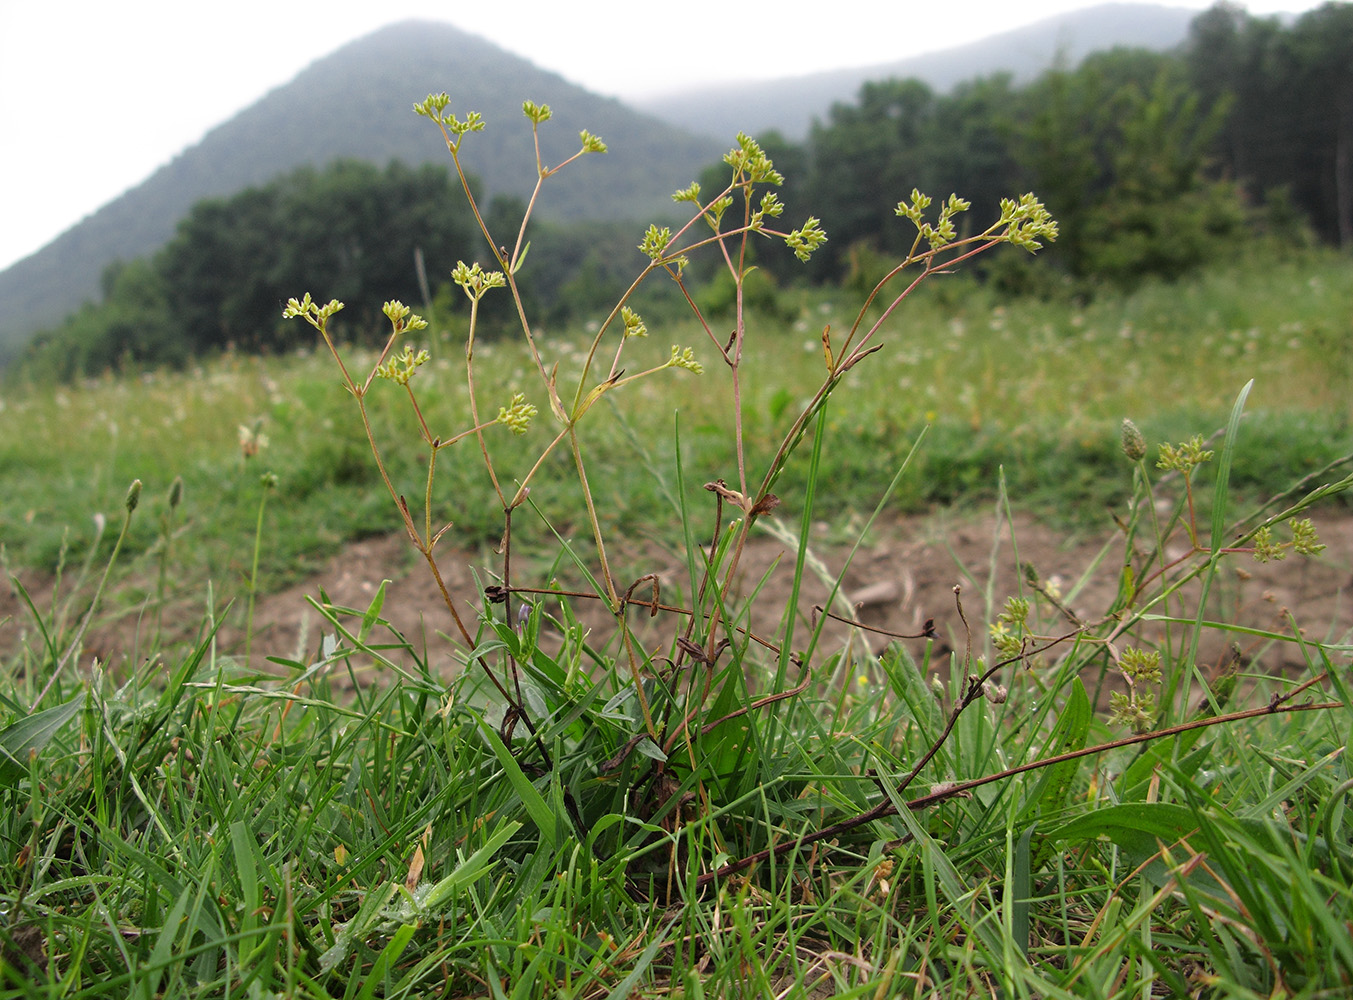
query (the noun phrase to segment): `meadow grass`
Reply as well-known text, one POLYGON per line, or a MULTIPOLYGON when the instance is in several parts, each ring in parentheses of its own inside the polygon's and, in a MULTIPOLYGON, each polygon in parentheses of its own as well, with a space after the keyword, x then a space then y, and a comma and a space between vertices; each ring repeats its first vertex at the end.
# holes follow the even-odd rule
MULTIPOLYGON (((960 277, 919 294, 885 334, 886 358, 851 372, 849 405, 834 408, 827 423, 834 443, 824 460, 835 488, 818 500, 832 517, 870 510, 920 432, 930 427, 916 470, 893 494, 891 509, 904 513, 990 499, 1002 467, 1013 503, 1055 518, 1101 523, 1106 505, 1126 495, 1117 468, 1119 422, 1132 417, 1153 442, 1220 428, 1237 387, 1253 377, 1257 383, 1232 479, 1238 489, 1265 496, 1353 450, 1349 426, 1353 277, 1343 255, 1313 253, 1295 260, 1222 268, 1174 285, 1150 285, 1131 294, 1106 294, 1087 306, 1026 300, 998 303, 987 290, 960 277)), ((256 516, 260 474, 272 470, 281 480, 270 505, 261 573, 266 590, 305 577, 351 540, 398 529, 398 518, 379 493, 360 425, 335 386, 331 363, 298 331, 298 352, 275 359, 227 355, 185 372, 162 371, 64 386, 10 386, 0 408, 0 534, 11 566, 47 569, 84 558, 96 534, 95 513, 111 516, 131 479, 140 478, 157 517, 175 476, 185 483, 177 573, 193 588, 209 578, 229 594, 247 574, 249 549, 241 544, 256 516), (239 428, 258 426, 268 445, 250 460, 241 456, 239 428)), ((631 529, 662 503, 649 478, 627 475, 639 448, 657 456, 670 450, 677 414, 693 481, 713 478, 729 468, 727 373, 711 367, 703 376, 646 381, 616 396, 617 421, 600 421, 584 430, 610 518, 631 529)), ((781 321, 750 345, 743 405, 749 450, 767 456, 822 374, 821 327, 846 323, 841 296, 802 293, 792 325, 781 321)), ((441 467, 440 516, 456 521, 456 543, 470 547, 499 540, 490 494, 464 444, 441 467)), ((440 357, 426 373, 429 423, 456 428, 467 419, 455 331, 443 331, 440 357)), ((408 441, 413 422, 394 393, 373 394, 372 406, 403 490, 420 491, 422 457, 408 441)), ((530 386, 527 353, 514 341, 479 345, 480 380, 492 393, 530 386)), ((566 520, 572 469, 555 461, 536 482, 537 502, 566 520)), ((536 428, 528 438, 500 443, 504 467, 520 473, 549 433, 536 428)), ((568 330, 544 334, 562 357, 578 361, 589 334, 568 330)), ((154 516, 133 525, 128 552, 147 553, 160 543, 154 516)), ((699 328, 680 318, 660 329, 666 340, 698 343, 699 328)))
MULTIPOLYGON (((797 321, 764 327, 745 312, 706 328, 649 317, 653 346, 626 313, 609 373, 590 329, 556 336, 525 328, 526 344, 434 342, 434 356, 393 353, 395 337, 418 330, 401 304, 387 303, 392 339, 382 353, 336 345, 326 324, 339 306, 292 299, 286 315, 311 322, 327 350, 265 360, 228 356, 194 371, 7 394, 3 412, 6 554, 13 566, 71 566, 50 607, 20 605, 27 638, 0 678, 0 995, 28 997, 622 997, 1336 995, 1353 986, 1349 640, 1290 608, 1278 625, 1222 617, 1223 567, 1244 559, 1317 558, 1322 547, 1308 516, 1347 490, 1346 261, 1318 255, 1079 306, 996 302, 962 279, 913 297, 870 358, 831 297, 804 294, 797 321), (805 580, 822 565, 810 542, 818 518, 857 514, 855 544, 892 512, 987 497, 1008 524, 1021 504, 1069 518, 1112 504, 1117 534, 1069 591, 1022 568, 1009 594, 955 595, 944 647, 932 622, 915 635, 870 635, 834 592, 821 611, 805 607, 805 580), (294 576, 353 537, 403 529, 444 592, 453 662, 441 662, 390 626, 382 585, 365 608, 313 601, 324 625, 310 648, 260 664, 219 642, 218 599, 294 576), (208 614, 186 642, 160 620, 138 648, 108 662, 82 657, 81 640, 119 558, 122 601, 161 611, 166 587, 212 581, 208 614), (751 526, 772 513, 789 550, 791 586, 773 631, 753 622, 763 582, 738 574, 751 526), (640 534, 675 543, 680 580, 627 576, 615 551, 640 534), (445 523, 458 547, 486 546, 473 593, 449 592, 433 552, 445 523), (1096 575, 1110 581, 1103 607, 1074 611, 1069 597, 1096 575), (583 605, 605 608, 607 629, 580 624, 583 605), (671 343, 703 345, 705 372, 671 343), (525 428, 531 391, 548 417, 525 428), (575 395, 565 381, 592 364, 575 395), (1210 663, 1200 649, 1235 649, 1210 663)), ((750 186, 770 173, 757 145, 741 137, 729 160, 749 209, 730 241, 752 234, 750 186)), ((927 269, 983 239, 943 235, 952 200, 909 260, 927 269)), ((993 234, 1016 244, 1045 220, 1032 197, 1005 207, 993 234)), ((417 107, 442 128, 453 156, 472 125, 446 115, 443 94, 417 107)), ((653 268, 677 268, 677 252, 655 228, 643 240, 653 268)), ((472 300, 493 282, 465 266, 456 277, 472 300)), ((496 280, 510 287, 520 236, 496 280)), ((812 225, 779 237, 812 244, 812 225)), ((918 195, 907 216, 926 233, 918 195)), ((549 113, 527 102, 534 129, 549 113)))
MULTIPOLYGON (((11 720, 0 732, 5 854, 0 995, 20 997, 801 996, 1198 996, 1339 995, 1353 975, 1345 927, 1353 915, 1353 856, 1348 825, 1349 645, 1266 632, 1257 653, 1221 673, 1203 672, 1189 656, 1203 632, 1254 642, 1246 626, 1208 623, 1178 583, 1216 576, 1207 551, 1141 594, 1142 613, 1070 628, 1057 597, 1032 584, 1001 616, 993 666, 961 656, 914 660, 900 644, 875 657, 859 644, 821 650, 805 689, 758 713, 776 658, 744 641, 711 670, 715 719, 675 764, 660 797, 642 792, 657 746, 629 754, 642 727, 636 695, 617 659, 574 628, 567 601, 540 599, 520 628, 486 612, 477 625, 476 652, 510 652, 540 728, 514 736, 493 689, 469 662, 452 685, 383 621, 380 593, 367 609, 322 608, 325 637, 311 660, 284 662, 284 683, 218 653, 209 634, 176 659, 152 661, 118 681, 101 668, 62 675, 39 702, 45 671, 8 669, 1 696, 11 720), (1153 731, 1137 737, 1090 704, 1082 682, 1111 669, 1108 641, 1154 650, 1161 676, 1128 682, 1169 691, 1153 731), (1297 645, 1309 666, 1296 678, 1270 675, 1263 649, 1297 645), (368 662, 382 668, 384 684, 338 688, 342 676, 368 662), (533 756, 549 747, 548 771, 533 756)), ((1139 483, 1131 526, 1149 541, 1158 500, 1139 483)), ((684 685, 655 665, 648 696, 657 713, 684 685)))

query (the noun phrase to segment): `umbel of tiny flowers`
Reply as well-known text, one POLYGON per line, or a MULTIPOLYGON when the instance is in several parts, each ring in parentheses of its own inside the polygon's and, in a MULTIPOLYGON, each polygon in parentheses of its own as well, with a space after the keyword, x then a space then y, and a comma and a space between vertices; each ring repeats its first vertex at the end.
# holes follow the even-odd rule
POLYGON ((703 366, 694 357, 693 349, 689 347, 682 348, 674 344, 671 348, 671 356, 665 367, 682 368, 698 375, 703 373, 703 366))
POLYGON ((506 287, 506 277, 504 273, 499 271, 485 271, 479 263, 468 265, 463 261, 458 261, 452 272, 452 279, 455 284, 463 289, 468 298, 477 303, 490 289, 506 287))
POLYGON ((391 300, 383 303, 382 312, 392 324, 392 336, 397 336, 404 333, 426 329, 428 325, 427 321, 417 314, 413 314, 410 308, 397 300, 391 300))
POLYGON ((514 434, 521 435, 526 433, 532 419, 538 412, 535 406, 526 402, 523 393, 515 393, 507 406, 499 408, 496 422, 506 425, 514 434))
POLYGON ((1129 693, 1115 692, 1110 693, 1110 725, 1126 725, 1138 734, 1148 732, 1153 728, 1156 712, 1156 704, 1155 695, 1150 692, 1133 692, 1129 693))
POLYGON ((1273 538, 1271 527, 1266 525, 1258 529, 1253 536, 1253 558, 1259 562, 1279 561, 1285 558, 1289 549, 1300 555, 1312 557, 1317 555, 1327 547, 1319 541, 1315 526, 1310 519, 1294 519, 1287 522, 1293 536, 1290 542, 1280 543, 1273 538))
POLYGON ((639 314, 626 305, 621 309, 621 316, 624 327, 624 334, 625 338, 647 336, 647 328, 639 314))
POLYGON ((1165 443, 1160 446, 1160 456, 1156 464, 1159 470, 1179 472, 1184 478, 1186 499, 1189 515, 1187 528, 1193 547, 1198 548, 1193 488, 1193 471, 1199 466, 1211 460, 1214 456, 1213 451, 1204 448, 1201 435, 1196 435, 1177 446, 1165 443))
POLYGON ((1159 650, 1148 651, 1133 647, 1126 647, 1121 655, 1119 666, 1124 675, 1134 684, 1143 683, 1159 684, 1162 678, 1160 666, 1161 656, 1159 650))
POLYGON ((1012 596, 1007 599, 1004 610, 989 628, 990 637, 996 650, 1004 660, 1022 654, 1027 633, 1027 621, 1030 605, 1027 599, 1012 596))
POLYGON ((1161 666, 1161 653, 1157 650, 1144 650, 1134 647, 1126 647, 1118 659, 1118 667, 1128 685, 1128 692, 1113 692, 1110 696, 1110 724, 1125 724, 1137 733, 1148 732, 1154 726, 1156 711, 1156 700, 1154 692, 1142 690, 1143 685, 1159 685, 1162 679, 1161 666))
POLYGON ((1160 456, 1157 462, 1157 468, 1166 471, 1177 471, 1187 476, 1198 466, 1214 458, 1214 451, 1204 449, 1202 435, 1194 435, 1191 439, 1176 446, 1166 443, 1160 445, 1160 456))
POLYGON ((427 350, 420 350, 415 354, 410 345, 405 345, 402 354, 388 360, 374 369, 376 377, 386 379, 407 387, 409 381, 418 368, 431 359, 427 350))
POLYGON ((287 304, 283 311, 283 318, 288 319, 303 317, 319 330, 321 325, 344 307, 343 303, 335 299, 322 306, 312 300, 310 293, 306 292, 300 300, 293 298, 289 299, 287 304))

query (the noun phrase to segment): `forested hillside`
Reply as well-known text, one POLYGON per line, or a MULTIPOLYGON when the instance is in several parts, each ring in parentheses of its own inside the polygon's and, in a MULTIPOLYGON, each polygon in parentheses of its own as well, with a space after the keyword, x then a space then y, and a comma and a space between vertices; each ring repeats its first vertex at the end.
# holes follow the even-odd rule
POLYGON ((575 85, 472 34, 442 23, 406 22, 380 30, 319 59, 286 84, 220 126, 145 181, 28 258, 0 273, 0 362, 40 326, 53 324, 99 291, 100 274, 111 261, 139 258, 163 246, 192 206, 201 199, 227 197, 303 166, 321 168, 338 158, 355 158, 383 167, 392 160, 447 165, 446 148, 439 135, 411 113, 411 106, 431 92, 451 90, 459 106, 479 110, 491 124, 467 159, 489 192, 526 197, 536 179, 530 131, 522 126, 521 101, 549 102, 557 117, 542 137, 547 164, 570 154, 583 127, 609 141, 612 152, 556 179, 538 210, 544 218, 609 219, 646 216, 670 204, 665 197, 722 150, 722 144, 688 133, 575 85))
MULTIPOLYGON (((1353 5, 1332 2, 1285 25, 1277 19, 1251 17, 1236 5, 1220 4, 1194 18, 1184 47, 1169 53, 1120 48, 1093 54, 1076 67, 1051 70, 1019 87, 1005 73, 971 81, 942 94, 915 78, 865 83, 854 101, 837 103, 801 144, 773 135, 760 136, 789 179, 781 195, 790 213, 818 213, 832 241, 814 260, 813 279, 870 281, 877 255, 901 252, 912 237, 893 218, 893 206, 914 187, 940 197, 956 191, 982 212, 1012 194, 1034 189, 1061 223, 1062 236, 1047 255, 1061 266, 1026 272, 1017 253, 996 258, 987 271, 1014 291, 1046 289, 1050 276, 1061 275, 1082 295, 1104 280, 1127 285, 1146 276, 1174 277, 1258 235, 1298 244, 1315 240, 1345 248, 1353 244, 1353 5)), ((782 282, 802 272, 783 251, 762 262, 782 282)))
MULTIPOLYGON (((993 255, 979 273, 1007 293, 1089 297, 1106 284, 1127 288, 1146 278, 1173 279, 1265 240, 1275 247, 1353 243, 1353 5, 1332 2, 1285 25, 1222 3, 1197 17, 1179 51, 1113 48, 1019 86, 1006 73, 975 80, 942 94, 914 78, 867 83, 854 101, 837 103, 802 143, 769 132, 757 137, 786 178, 780 196, 790 220, 818 216, 830 239, 807 268, 783 247, 766 246, 752 291, 773 310, 778 287, 805 281, 868 288, 911 239, 893 209, 914 188, 940 198, 955 192, 973 203, 972 222, 985 225, 1001 199, 1035 190, 1060 222, 1062 236, 1035 270, 1016 249, 993 255)), ((451 192, 447 168, 338 164, 321 171, 306 169, 224 200, 198 203, 168 246, 152 257, 104 271, 103 298, 36 338, 23 369, 63 379, 130 365, 173 363, 224 347, 274 348, 281 301, 314 286, 351 304, 345 318, 357 335, 387 297, 419 301, 414 251, 423 251, 432 294, 458 259, 482 256, 482 238, 451 192)), ((533 231, 536 249, 520 275, 525 294, 537 294, 551 323, 587 319, 622 290, 643 223, 570 223, 555 216, 533 231)), ((568 119, 544 123, 547 163, 575 151, 579 128, 606 133, 587 119, 588 105, 568 119)), ((491 230, 509 243, 525 207, 521 200, 484 193, 491 230)), ((483 135, 513 134, 521 164, 531 169, 530 131, 518 109, 483 135)), ((599 174, 612 152, 569 169, 546 185, 547 204, 568 203, 570 172, 599 174)), ((687 276, 690 288, 714 302, 721 291, 713 273, 697 266, 687 276)), ((699 180, 707 197, 727 184, 727 168, 709 158, 699 180)), ((440 144, 436 130, 401 108, 391 116, 409 119, 440 144)), ((688 174, 663 185, 668 193, 701 171, 691 163, 688 174)), ((641 142, 640 147, 671 171, 674 163, 641 142)), ((614 208, 632 204, 619 188, 614 208)), ((391 133, 390 152, 406 148, 391 133)))

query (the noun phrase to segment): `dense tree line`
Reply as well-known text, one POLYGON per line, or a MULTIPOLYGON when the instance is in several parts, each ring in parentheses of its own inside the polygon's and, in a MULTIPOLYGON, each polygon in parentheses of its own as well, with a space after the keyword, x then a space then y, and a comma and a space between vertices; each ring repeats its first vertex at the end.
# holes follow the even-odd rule
POLYGON ((103 303, 88 304, 57 329, 39 334, 28 352, 29 367, 63 378, 129 365, 176 364, 204 352, 233 346, 247 351, 284 348, 288 342, 280 311, 287 298, 307 290, 352 303, 344 318, 351 329, 372 329, 384 298, 420 301, 414 251, 422 251, 430 273, 445 273, 483 242, 472 217, 444 167, 411 168, 395 161, 383 170, 360 161, 339 161, 322 171, 305 168, 228 198, 200 201, 180 224, 173 239, 150 259, 111 265, 102 278, 103 303))
MULTIPOLYGON (((1092 55, 1075 68, 1055 68, 1021 88, 1002 75, 976 80, 941 95, 916 79, 866 83, 853 103, 834 105, 802 145, 789 145, 778 134, 761 137, 778 163, 785 157, 801 165, 782 194, 790 215, 818 214, 832 241, 814 259, 812 276, 818 280, 866 279, 877 255, 903 252, 914 234, 895 220, 892 209, 914 186, 939 198, 955 191, 973 202, 975 224, 1005 196, 1036 190, 1062 224, 1062 236, 1050 254, 1073 279, 1130 282, 1149 275, 1178 276, 1258 228, 1300 239, 1307 231, 1332 244, 1353 247, 1353 4, 1329 3, 1285 25, 1276 18, 1253 18, 1237 5, 1221 2, 1195 19, 1186 45, 1171 53, 1118 49, 1092 55)), ((770 254, 761 263, 783 281, 800 272, 788 254, 770 254)), ((997 271, 1011 260, 995 257, 997 271)))
MULTIPOLYGON (((151 258, 111 264, 101 277, 102 302, 88 303, 57 328, 37 334, 19 365, 23 374, 63 380, 127 368, 181 364, 204 353, 233 348, 248 351, 286 351, 297 333, 280 318, 284 301, 307 290, 348 304, 334 328, 342 338, 376 340, 386 328, 380 305, 391 297, 417 305, 425 303, 415 260, 419 258, 440 318, 447 323, 468 310, 464 296, 450 286, 449 274, 458 260, 484 259, 486 244, 456 179, 442 166, 410 167, 395 161, 382 170, 365 162, 343 160, 319 171, 307 167, 228 198, 199 201, 177 228, 174 238, 151 258)), ((533 231, 530 266, 518 281, 533 316, 554 324, 610 306, 629 283, 638 254, 633 223, 538 223, 533 231)), ((521 200, 499 196, 481 206, 489 230, 505 239, 518 231, 525 208, 521 200)), ((480 310, 481 329, 489 334, 516 323, 512 301, 504 295, 488 297, 480 310)))
MULTIPOLYGON (((1353 4, 1331 2, 1285 25, 1222 2, 1195 18, 1186 45, 1172 53, 1120 49, 1095 54, 1074 68, 1056 68, 1020 88, 1004 75, 975 80, 942 95, 916 79, 866 83, 855 102, 836 104, 802 144, 773 133, 758 137, 787 180, 780 194, 791 218, 818 215, 831 239, 806 268, 770 241, 755 248, 758 266, 751 299, 773 308, 776 284, 802 280, 868 287, 915 235, 893 215, 895 204, 915 187, 940 198, 956 192, 974 203, 973 224, 985 224, 1001 198, 1036 190, 1061 224, 1061 237, 1049 253, 1060 267, 1027 267, 1018 251, 992 257, 984 272, 1011 292, 1041 290, 1058 273, 1079 291, 1105 280, 1126 285, 1147 276, 1176 277, 1262 231, 1353 247, 1353 4)), ((380 303, 390 298, 422 302, 414 258, 420 251, 443 314, 463 304, 444 284, 457 259, 483 258, 483 236, 446 168, 340 161, 321 171, 303 169, 231 197, 196 204, 170 243, 150 259, 116 264, 103 275, 103 303, 87 305, 57 329, 40 334, 28 353, 27 371, 67 378, 127 365, 172 364, 218 349, 275 350, 288 345, 279 317, 285 299, 306 290, 346 301, 345 336, 378 335, 380 303)), ((637 270, 636 223, 536 224, 529 261, 520 278, 534 315, 552 325, 590 316, 612 304, 637 270)), ((524 205, 499 197, 484 207, 491 230, 505 240, 517 230, 524 205)), ((728 279, 697 263, 689 276, 707 282, 703 302, 713 307, 732 296, 728 279)), ((514 323, 510 301, 486 302, 488 327, 514 323)), ((726 183, 726 167, 711 166, 700 180, 710 193, 726 183)))

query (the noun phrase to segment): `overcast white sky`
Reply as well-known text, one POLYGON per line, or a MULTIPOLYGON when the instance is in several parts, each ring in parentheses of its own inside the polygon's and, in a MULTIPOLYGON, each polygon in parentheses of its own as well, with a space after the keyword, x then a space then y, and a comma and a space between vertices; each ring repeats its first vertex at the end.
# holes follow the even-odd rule
MULTIPOLYGON (((623 98, 734 78, 774 78, 857 64, 884 62, 971 41, 1061 12, 1093 5, 1094 0, 947 0, 941 4, 908 0, 785 0, 778 4, 738 4, 723 0, 481 0, 213 0, 0 0, 0 270, 40 248, 71 225, 137 183, 214 127, 337 47, 394 21, 415 17, 448 21, 598 92, 623 98), (774 38, 774 52, 796 52, 792 66, 770 54, 756 40, 774 38), (653 72, 654 65, 680 67, 680 78, 653 72)), ((1253 14, 1312 9, 1312 0, 1254 0, 1246 5, 1253 14)), ((1208 0, 1175 0, 1171 5, 1204 9, 1208 0)))

